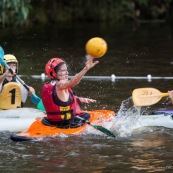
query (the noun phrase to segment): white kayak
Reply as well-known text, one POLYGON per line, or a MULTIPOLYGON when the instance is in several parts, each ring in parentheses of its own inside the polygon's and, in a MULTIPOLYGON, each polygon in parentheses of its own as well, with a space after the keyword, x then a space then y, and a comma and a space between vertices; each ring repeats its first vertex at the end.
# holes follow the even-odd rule
POLYGON ((173 128, 173 115, 167 115, 161 114, 159 115, 145 115, 140 118, 141 122, 142 122, 143 126, 160 126, 168 128, 173 128))
POLYGON ((34 108, 15 108, 17 109, 4 110, 0 111, 0 131, 9 131, 13 132, 22 131, 26 130, 35 120, 41 117, 45 116, 45 114, 44 112, 34 108))
POLYGON ((157 115, 148 115, 126 116, 120 116, 122 117, 117 116, 114 118, 113 123, 110 128, 111 131, 114 132, 118 133, 121 136, 126 136, 127 134, 131 134, 134 130, 143 128, 144 127, 160 127, 169 128, 173 128, 173 115, 168 115, 161 114, 157 115))
POLYGON ((126 116, 118 117, 118 116, 114 118, 113 123, 110 128, 110 131, 114 133, 118 134, 118 136, 123 137, 131 136, 133 134, 145 133, 147 129, 151 130, 156 127, 167 128, 172 129, 173 127, 173 120, 172 115, 167 115, 161 114, 159 115, 144 115, 130 116, 124 117, 126 116))

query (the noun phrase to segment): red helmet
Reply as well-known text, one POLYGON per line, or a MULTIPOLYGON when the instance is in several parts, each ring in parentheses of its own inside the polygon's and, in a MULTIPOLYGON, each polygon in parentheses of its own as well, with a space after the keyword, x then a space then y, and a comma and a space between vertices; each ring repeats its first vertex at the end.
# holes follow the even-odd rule
POLYGON ((57 75, 55 71, 55 67, 61 63, 65 63, 64 60, 63 60, 59 58, 53 58, 51 59, 47 62, 47 63, 45 67, 45 71, 48 77, 52 79, 56 79, 57 77, 57 75))

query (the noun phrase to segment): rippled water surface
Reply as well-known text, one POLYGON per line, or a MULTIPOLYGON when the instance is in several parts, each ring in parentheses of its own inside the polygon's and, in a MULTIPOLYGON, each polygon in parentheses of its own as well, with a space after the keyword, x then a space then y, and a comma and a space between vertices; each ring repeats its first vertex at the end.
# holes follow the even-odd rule
MULTIPOLYGON (((41 73, 44 73, 44 67, 46 62, 52 57, 61 57, 65 59, 69 65, 70 76, 82 69, 85 59, 85 44, 88 39, 97 36, 103 37, 108 42, 108 51, 106 55, 99 59, 99 64, 85 75, 89 76, 110 76, 113 74, 119 77, 112 82, 110 78, 104 79, 97 78, 93 79, 83 79, 80 83, 74 90, 77 94, 86 97, 90 97, 97 100, 97 104, 85 105, 81 105, 84 110, 99 109, 109 109, 117 112, 120 108, 122 101, 127 99, 131 96, 133 89, 143 87, 153 87, 158 89, 163 92, 173 89, 173 80, 165 78, 173 76, 173 33, 172 26, 167 25, 163 26, 158 25, 152 26, 142 26, 138 31, 132 31, 131 26, 122 27, 96 25, 93 24, 67 25, 48 27, 31 28, 28 30, 22 30, 14 31, 2 30, 0 35, 1 45, 4 49, 6 53, 11 53, 15 54, 19 62, 19 73, 23 75, 22 79, 29 85, 34 87, 38 96, 41 97, 41 89, 45 81, 41 77, 41 73), (145 79, 135 79, 121 78, 125 76, 127 77, 131 76, 146 77, 145 79), (146 78, 149 73, 153 77, 164 77, 161 79, 151 79, 146 78), (36 75, 40 78, 34 78, 30 75, 36 75)), ((173 129, 160 126, 150 126, 144 127, 136 121, 133 112, 127 124, 122 124, 120 128, 126 127, 123 130, 116 139, 103 135, 90 127, 88 130, 92 132, 77 136, 58 136, 53 139, 48 138, 37 142, 14 142, 9 139, 12 132, 0 132, 0 172, 4 173, 9 172, 83 172, 95 172, 99 173, 110 172, 173 172, 173 161, 172 157, 173 149, 173 129), (139 128, 133 129, 135 124, 139 128)), ((145 108, 146 111, 151 112, 160 108, 167 108, 172 109, 172 104, 168 98, 163 98, 160 102, 152 106, 145 108)), ((28 98, 25 107, 35 107, 28 98)))

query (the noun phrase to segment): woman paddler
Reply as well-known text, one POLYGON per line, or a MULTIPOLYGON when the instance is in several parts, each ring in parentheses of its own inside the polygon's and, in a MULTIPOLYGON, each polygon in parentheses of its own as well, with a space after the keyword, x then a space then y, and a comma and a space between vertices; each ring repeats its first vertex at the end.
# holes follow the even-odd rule
POLYGON ((48 117, 43 120, 43 123, 49 125, 55 125, 59 127, 65 128, 71 126, 76 126, 75 123, 77 119, 75 116, 80 116, 86 120, 89 119, 90 115, 88 113, 81 111, 78 102, 85 103, 95 102, 97 101, 89 98, 87 98, 79 97, 75 95, 71 88, 75 87, 81 80, 88 70, 89 70, 99 63, 98 61, 93 61, 93 58, 89 55, 87 60, 86 60, 84 68, 72 78, 69 81, 68 76, 69 72, 68 71, 66 62, 63 59, 59 58, 53 58, 48 61, 46 65, 45 70, 47 75, 51 80, 51 81, 44 84, 42 91, 42 100, 48 117))

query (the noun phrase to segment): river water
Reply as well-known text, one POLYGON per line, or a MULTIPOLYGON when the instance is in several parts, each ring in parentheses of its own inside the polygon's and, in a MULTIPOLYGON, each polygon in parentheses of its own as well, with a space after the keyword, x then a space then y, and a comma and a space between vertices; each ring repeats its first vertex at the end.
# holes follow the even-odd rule
MULTIPOLYGON (((80 106, 85 110, 100 109, 108 109, 113 110, 117 113, 123 101, 131 97, 133 89, 143 87, 151 87, 156 88, 163 92, 173 89, 173 79, 164 78, 173 76, 173 26, 169 25, 149 25, 141 26, 138 30, 134 31, 130 25, 122 26, 112 26, 100 24, 76 24, 70 25, 61 24, 60 26, 38 27, 30 28, 25 30, 21 29, 14 30, 2 29, 0 35, 1 45, 4 49, 6 53, 12 53, 18 58, 19 64, 19 73, 27 84, 34 87, 38 96, 41 97, 41 90, 43 85, 48 79, 41 78, 46 62, 53 57, 61 57, 65 59, 69 66, 70 75, 73 75, 82 69, 85 59, 85 43, 91 38, 97 36, 103 37, 108 42, 108 51, 105 56, 99 59, 99 64, 85 75, 88 76, 95 76, 93 79, 85 78, 73 90, 80 96, 89 97, 97 100, 97 104, 85 105, 80 106), (115 74, 115 80, 111 80, 111 74, 115 74), (105 76, 101 80, 98 76, 105 76), (162 77, 157 80, 156 77, 162 77)), ((38 142, 14 142, 9 139, 12 132, 0 132, 0 172, 4 173, 9 172, 70 172, 84 172, 88 173, 93 172, 97 173, 114 172, 173 172, 173 161, 172 157, 173 147, 173 129, 160 126, 149 126, 145 127, 135 120, 136 115, 130 112, 130 119, 123 124, 118 125, 120 129, 118 138, 114 139, 98 133, 90 127, 87 127, 93 132, 78 136, 63 136, 52 139, 46 139, 38 142)), ((172 104, 168 98, 162 98, 160 102, 152 106, 142 108, 149 113, 160 108, 165 108, 172 109, 172 104)), ((35 107, 29 98, 25 104, 25 107, 35 107)))

